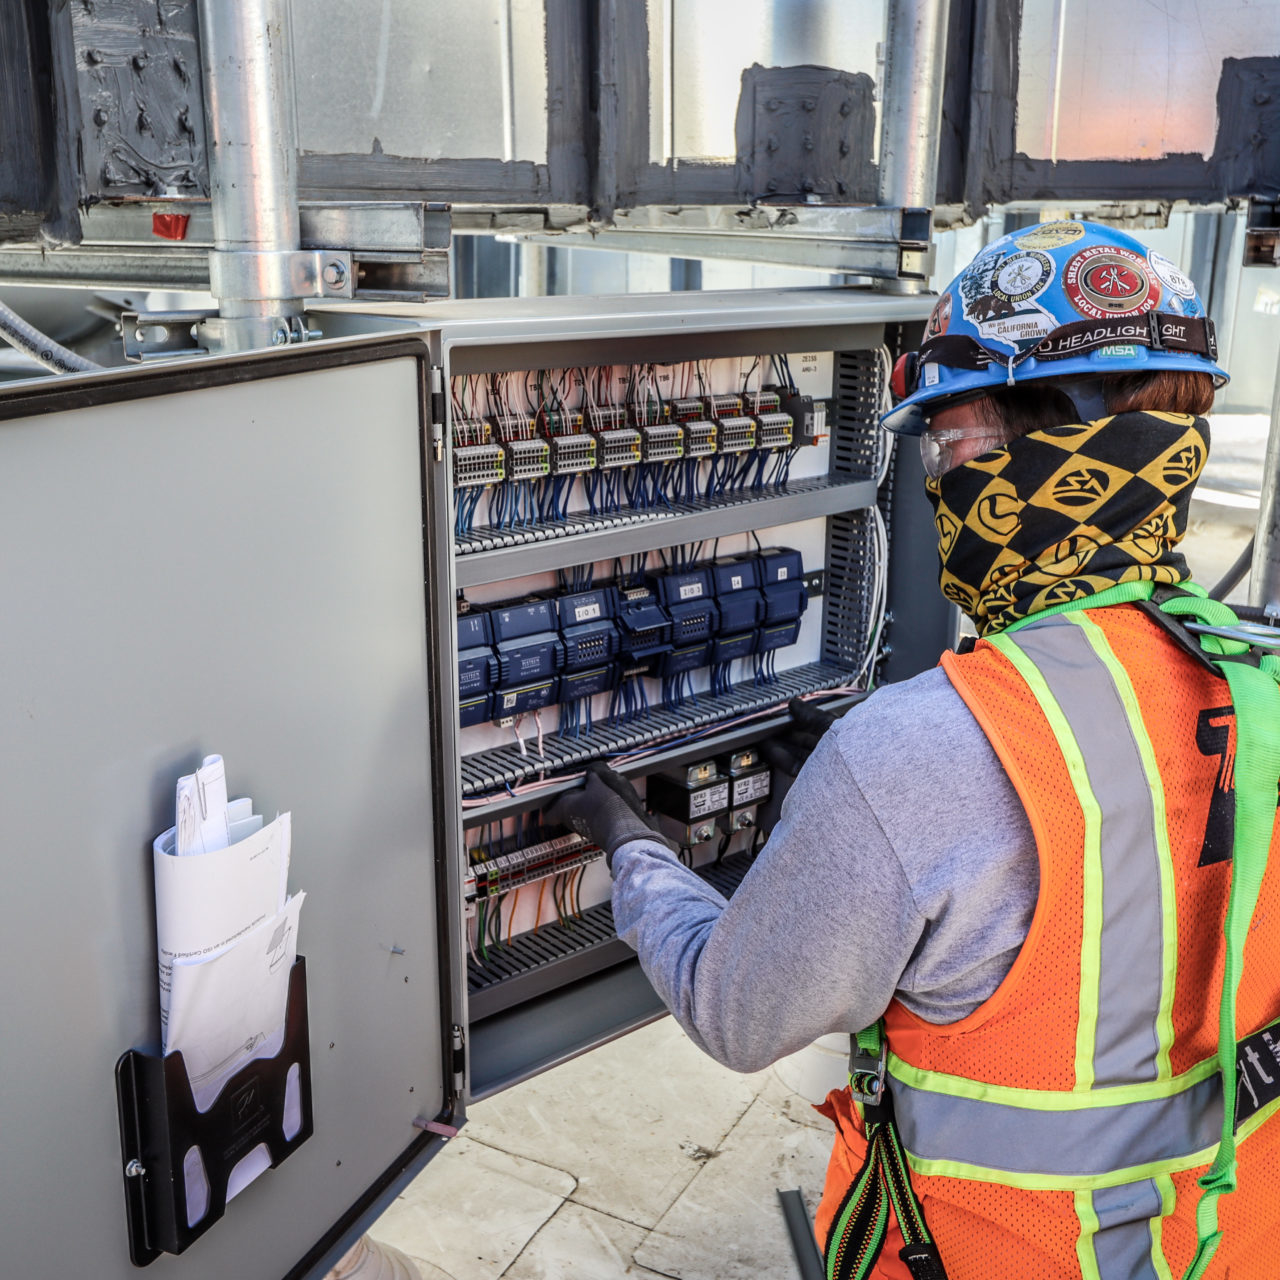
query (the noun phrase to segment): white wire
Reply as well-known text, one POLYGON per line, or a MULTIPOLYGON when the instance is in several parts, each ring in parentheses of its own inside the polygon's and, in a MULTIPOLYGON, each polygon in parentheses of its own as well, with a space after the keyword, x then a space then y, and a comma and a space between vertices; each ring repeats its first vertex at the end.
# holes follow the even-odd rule
MULTIPOLYGON (((880 416, 886 413, 892 406, 890 383, 892 372, 892 358, 887 346, 882 344, 876 351, 877 362, 879 366, 880 400, 880 416)), ((879 454, 877 470, 877 489, 885 482, 891 465, 896 439, 894 434, 878 426, 879 436, 877 448, 879 454)))

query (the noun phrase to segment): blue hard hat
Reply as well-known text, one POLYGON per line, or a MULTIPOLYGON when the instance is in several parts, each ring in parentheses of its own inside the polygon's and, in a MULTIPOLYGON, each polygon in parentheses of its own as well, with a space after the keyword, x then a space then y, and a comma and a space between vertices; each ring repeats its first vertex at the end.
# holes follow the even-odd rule
POLYGON ((960 397, 974 397, 989 389, 1047 379, 1098 379, 1110 374, 1170 370, 1208 373, 1219 389, 1229 378, 1218 364, 1215 330, 1190 279, 1172 262, 1114 227, 1063 219, 1017 230, 988 245, 940 296, 928 322, 920 350, 901 357, 894 369, 893 390, 898 402, 880 420, 889 431, 918 435, 926 429, 927 406, 960 397))

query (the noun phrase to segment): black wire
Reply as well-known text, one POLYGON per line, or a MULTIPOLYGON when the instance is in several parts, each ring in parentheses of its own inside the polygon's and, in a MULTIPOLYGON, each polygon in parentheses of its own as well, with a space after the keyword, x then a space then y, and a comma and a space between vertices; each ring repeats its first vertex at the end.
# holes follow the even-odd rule
POLYGON ((1255 536, 1251 536, 1245 547, 1220 580, 1209 592, 1209 598, 1220 601, 1239 584, 1249 570, 1255 545, 1255 536))

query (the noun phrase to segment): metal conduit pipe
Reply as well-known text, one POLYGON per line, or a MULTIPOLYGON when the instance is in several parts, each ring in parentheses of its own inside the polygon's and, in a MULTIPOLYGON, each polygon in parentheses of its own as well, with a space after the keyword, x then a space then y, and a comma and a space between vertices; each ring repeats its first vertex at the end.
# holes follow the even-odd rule
POLYGON ((1249 600, 1251 605, 1263 608, 1270 617, 1280 620, 1280 369, 1275 383, 1267 447, 1263 471, 1259 510, 1254 542, 1251 570, 1249 600))
POLYGON ((300 243, 297 185, 298 138, 289 0, 198 0, 200 47, 208 133, 212 217, 215 249, 210 256, 211 289, 219 301, 220 319, 205 325, 206 336, 222 350, 245 350, 288 342, 305 336, 301 319, 303 307, 294 266, 300 243))
MULTIPOLYGON (((888 0, 881 110, 879 199, 882 206, 932 208, 936 196, 939 137, 945 74, 949 0, 888 0)), ((882 283, 887 292, 922 292, 923 282, 891 280, 882 283)))

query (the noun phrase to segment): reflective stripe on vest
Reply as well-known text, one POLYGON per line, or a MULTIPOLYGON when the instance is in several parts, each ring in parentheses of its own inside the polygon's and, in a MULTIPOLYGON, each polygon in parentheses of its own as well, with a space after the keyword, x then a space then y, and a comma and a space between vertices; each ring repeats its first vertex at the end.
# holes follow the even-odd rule
POLYGON ((1089 1090, 1097 1080, 1112 1085, 1168 1079, 1173 1032, 1171 1015, 1177 948, 1173 871, 1164 818, 1163 786, 1131 684, 1100 629, 1081 614, 1051 617, 992 640, 1024 679, 1046 715, 1068 768, 1085 816, 1084 927, 1080 965, 1080 1010, 1076 1054, 1076 1090, 1089 1090))

